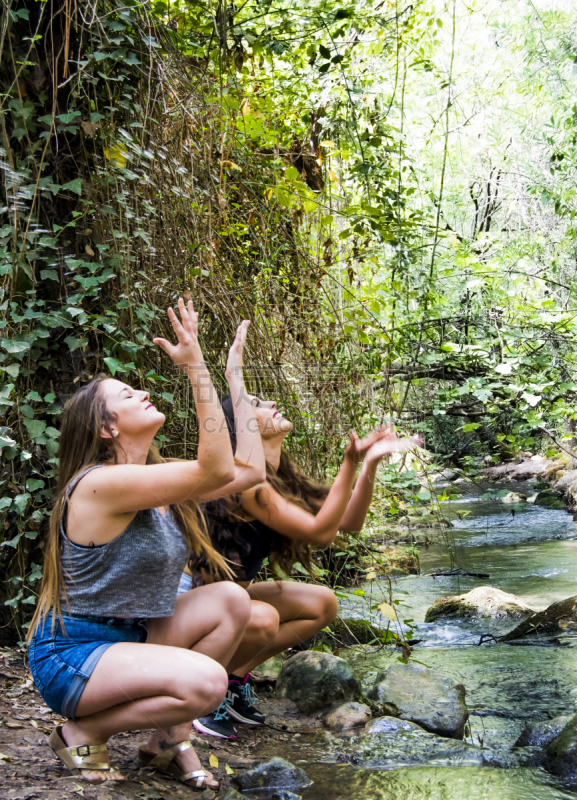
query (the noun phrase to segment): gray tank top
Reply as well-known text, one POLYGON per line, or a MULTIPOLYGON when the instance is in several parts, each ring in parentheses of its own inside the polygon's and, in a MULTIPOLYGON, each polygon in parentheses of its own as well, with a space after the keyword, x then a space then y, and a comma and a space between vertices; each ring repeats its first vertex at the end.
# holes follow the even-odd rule
MULTIPOLYGON (((89 472, 105 465, 96 465, 83 472, 69 485, 59 528, 63 539, 62 562, 70 613, 80 616, 98 615, 112 617, 152 618, 172 616, 181 575, 190 555, 189 548, 169 509, 164 517, 156 508, 139 511, 124 531, 108 543, 97 546, 78 545, 68 539, 65 529, 69 497, 80 479, 89 472)), ((63 611, 68 607, 63 600, 63 611)))

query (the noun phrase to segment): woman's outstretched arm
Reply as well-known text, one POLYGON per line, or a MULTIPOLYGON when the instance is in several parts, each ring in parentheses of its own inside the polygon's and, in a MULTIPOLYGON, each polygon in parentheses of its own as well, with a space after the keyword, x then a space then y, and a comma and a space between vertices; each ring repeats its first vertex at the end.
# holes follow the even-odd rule
POLYGON ((404 439, 397 439, 394 433, 389 430, 372 444, 367 451, 357 482, 340 523, 340 530, 346 532, 357 532, 361 530, 373 497, 377 470, 380 460, 388 453, 405 451, 413 447, 422 445, 420 437, 408 437, 404 439))
POLYGON ((255 517, 279 533, 287 537, 326 547, 331 544, 339 528, 340 521, 349 500, 358 464, 362 455, 362 443, 354 432, 350 435, 351 440, 345 451, 344 461, 319 512, 315 515, 289 501, 277 492, 267 482, 243 494, 243 507, 251 516, 255 517))
MULTIPOLYGON (((355 433, 351 435, 351 442, 346 449, 344 462, 321 508, 316 516, 289 501, 277 492, 268 483, 243 494, 243 506, 246 511, 276 531, 289 538, 320 546, 330 546, 341 526, 343 517, 351 500, 351 493, 357 466, 363 454, 369 449, 380 445, 382 453, 377 460, 386 453, 407 450, 420 443, 420 439, 411 437, 399 440, 395 435, 385 431, 379 431, 360 441, 355 433)), ((366 486, 364 492, 359 489, 358 497, 358 509, 362 511, 363 503, 368 508, 372 494, 367 498, 366 486)))
POLYGON ((246 391, 243 372, 243 353, 250 321, 244 320, 237 330, 236 336, 229 352, 225 374, 229 387, 233 410, 236 435, 235 472, 234 480, 218 490, 200 498, 204 502, 225 496, 242 492, 266 480, 266 463, 259 429, 253 406, 246 391))

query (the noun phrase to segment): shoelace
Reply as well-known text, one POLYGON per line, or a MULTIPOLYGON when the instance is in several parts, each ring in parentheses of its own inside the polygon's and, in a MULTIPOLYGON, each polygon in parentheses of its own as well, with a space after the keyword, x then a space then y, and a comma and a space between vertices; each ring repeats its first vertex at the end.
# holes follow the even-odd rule
POLYGON ((243 698, 247 704, 252 705, 258 700, 253 690, 251 685, 247 682, 240 688, 240 692, 243 698))
POLYGON ((232 703, 231 699, 226 696, 214 713, 213 711, 214 716, 213 717, 214 721, 218 721, 224 719, 229 719, 227 712, 227 707, 233 704, 232 703))

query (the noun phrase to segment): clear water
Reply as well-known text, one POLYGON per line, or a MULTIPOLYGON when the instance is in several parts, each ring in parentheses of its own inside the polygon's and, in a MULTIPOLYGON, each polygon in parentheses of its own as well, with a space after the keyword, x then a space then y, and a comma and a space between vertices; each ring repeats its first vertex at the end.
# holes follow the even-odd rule
MULTIPOLYGON (((557 600, 577 594, 577 525, 566 511, 550 511, 526 503, 515 506, 514 516, 509 505, 470 497, 445 505, 445 514, 455 520, 447 541, 440 532, 431 546, 420 550, 422 575, 395 579, 394 590, 399 616, 417 626, 413 635, 422 641, 413 648, 413 658, 459 680, 466 686, 471 728, 469 748, 431 752, 426 764, 416 765, 410 755, 418 752, 422 761, 422 744, 406 738, 404 747, 383 747, 375 754, 373 767, 359 736, 339 737, 328 734, 299 738, 298 743, 288 741, 283 755, 303 765, 315 784, 301 793, 306 800, 361 798, 367 800, 468 800, 472 798, 507 800, 577 798, 577 794, 538 768, 517 766, 511 747, 526 723, 575 712, 577 699, 577 639, 569 639, 566 647, 516 646, 501 644, 478 644, 481 634, 496 635, 514 627, 516 621, 444 622, 424 624, 425 612, 437 597, 466 592, 477 586, 489 585, 514 594, 538 610, 557 600), (461 569, 491 575, 488 579, 458 576, 432 577, 430 573, 451 567, 448 546, 461 569), (479 765, 483 758, 511 769, 479 765)), ((353 649, 341 654, 348 659, 368 690, 379 671, 398 657, 398 652, 353 649)), ((366 597, 344 601, 341 612, 345 617, 369 613, 370 607, 386 597, 386 582, 377 580, 365 585, 366 597)))

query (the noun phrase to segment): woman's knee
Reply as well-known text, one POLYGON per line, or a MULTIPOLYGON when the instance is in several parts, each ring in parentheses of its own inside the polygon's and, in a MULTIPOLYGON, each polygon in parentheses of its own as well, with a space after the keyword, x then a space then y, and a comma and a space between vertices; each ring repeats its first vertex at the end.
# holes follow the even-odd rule
POLYGON ((249 622, 251 614, 251 601, 246 589, 231 581, 224 581, 214 585, 218 587, 218 592, 217 596, 225 614, 230 617, 232 617, 240 624, 246 625, 249 622))
POLYGON ((332 591, 325 587, 319 587, 319 596, 320 616, 323 622, 323 625, 326 625, 333 621, 337 615, 338 611, 338 600, 332 591))
POLYGON ((247 632, 253 639, 257 638, 261 640, 263 644, 267 644, 275 637, 279 630, 280 620, 279 612, 272 606, 266 603, 254 601, 251 605, 251 615, 249 623, 247 627, 247 632))
POLYGON ((198 653, 188 666, 188 667, 178 673, 177 684, 185 702, 196 708, 200 706, 208 708, 216 708, 223 700, 228 687, 228 677, 225 669, 218 663, 207 656, 198 659, 198 653))

